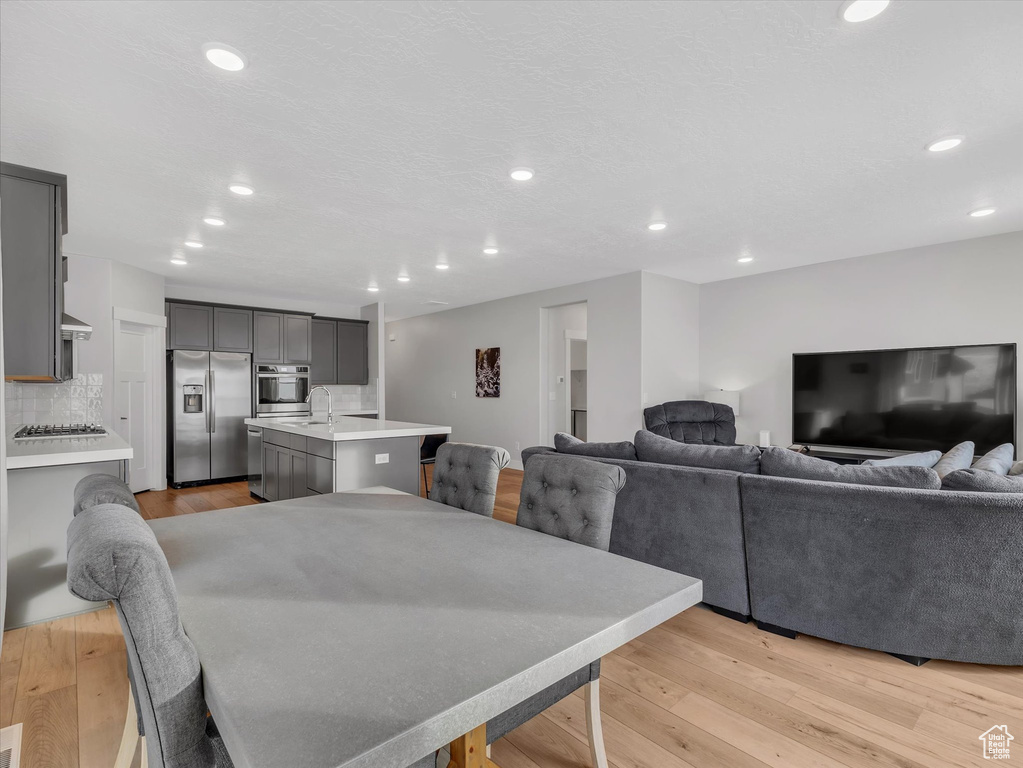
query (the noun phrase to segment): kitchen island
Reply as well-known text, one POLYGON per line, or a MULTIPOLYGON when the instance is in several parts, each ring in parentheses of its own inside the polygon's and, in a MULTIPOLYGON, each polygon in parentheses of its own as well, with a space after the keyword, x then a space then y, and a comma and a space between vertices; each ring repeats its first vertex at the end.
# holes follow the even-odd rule
POLYGON ((340 416, 331 423, 306 419, 246 419, 245 423, 252 429, 261 429, 261 479, 250 478, 250 489, 257 495, 269 501, 274 501, 375 486, 386 486, 415 495, 419 493, 420 445, 426 435, 451 434, 451 428, 446 426, 340 416))

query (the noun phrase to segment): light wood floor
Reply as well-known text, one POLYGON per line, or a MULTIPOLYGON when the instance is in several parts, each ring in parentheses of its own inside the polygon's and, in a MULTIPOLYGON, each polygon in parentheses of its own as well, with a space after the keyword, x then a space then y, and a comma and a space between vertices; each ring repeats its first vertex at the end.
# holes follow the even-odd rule
MULTIPOLYGON (((604 731, 609 759, 615 768, 721 768, 826 766, 916 768, 991 765, 982 759, 979 735, 993 725, 1006 725, 1017 739, 1007 766, 1023 765, 1023 668, 1005 668, 932 661, 919 669, 881 653, 852 648, 802 636, 795 640, 776 637, 696 606, 603 659, 601 688, 604 731)), ((116 753, 128 695, 123 642, 113 610, 97 612, 6 632, 0 667, 0 726, 24 722, 24 768, 109 768, 116 753)), ((494 745, 493 758, 503 768, 588 768, 583 698, 578 694, 558 704, 494 745)), ((138 495, 144 516, 153 518, 253 503, 242 483, 138 495)), ((522 472, 503 471, 495 518, 514 522, 522 472)))

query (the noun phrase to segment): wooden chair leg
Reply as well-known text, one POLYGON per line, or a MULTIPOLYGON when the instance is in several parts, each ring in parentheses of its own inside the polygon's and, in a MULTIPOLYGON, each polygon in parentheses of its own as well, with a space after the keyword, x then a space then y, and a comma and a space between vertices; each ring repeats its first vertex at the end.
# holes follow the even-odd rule
MULTIPOLYGON (((126 719, 121 741, 114 764, 114 768, 130 768, 134 758, 137 746, 140 740, 138 729, 137 715, 131 690, 129 688, 126 719)), ((145 753, 143 749, 143 768, 145 768, 145 753)))
POLYGON ((603 740, 600 709, 599 679, 589 682, 586 686, 586 717, 590 748, 594 768, 608 768, 607 759, 603 740))

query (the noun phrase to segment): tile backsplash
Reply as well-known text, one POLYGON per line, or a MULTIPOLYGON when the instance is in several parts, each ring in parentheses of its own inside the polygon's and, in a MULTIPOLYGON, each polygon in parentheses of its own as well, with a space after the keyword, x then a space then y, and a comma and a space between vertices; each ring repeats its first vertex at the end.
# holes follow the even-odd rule
MULTIPOLYGON (((331 392, 333 409, 336 411, 373 410, 377 409, 377 401, 378 379, 372 378, 367 385, 330 385, 326 388, 331 392)), ((324 408, 325 404, 316 403, 316 408, 324 408)))
POLYGON ((8 425, 41 424, 103 423, 103 374, 79 374, 75 379, 57 384, 44 384, 9 382, 4 383, 5 401, 4 406, 8 425))

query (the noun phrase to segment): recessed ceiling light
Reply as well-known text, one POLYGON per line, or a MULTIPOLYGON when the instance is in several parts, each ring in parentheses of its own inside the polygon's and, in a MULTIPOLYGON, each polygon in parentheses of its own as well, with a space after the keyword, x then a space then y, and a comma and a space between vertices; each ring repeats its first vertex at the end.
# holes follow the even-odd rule
POLYGON ((992 207, 988 207, 986 208, 982 208, 971 211, 969 215, 972 217, 983 217, 988 216, 995 213, 996 209, 992 207))
POLYGON ((379 287, 370 285, 372 286, 367 286, 367 291, 372 292, 377 292, 379 291, 379 287))
POLYGON ((527 181, 533 178, 534 174, 533 169, 522 167, 511 169, 510 174, 511 178, 517 181, 527 181))
POLYGON ((483 253, 489 255, 495 255, 499 252, 497 248, 489 247, 483 249, 483 253))
POLYGON ((449 269, 449 265, 445 263, 439 263, 435 265, 436 269, 441 270, 445 270, 449 269))
POLYGON ((188 264, 187 260, 180 258, 172 258, 171 261, 172 264, 180 266, 183 266, 188 264))
POLYGON ((233 72, 243 70, 247 63, 245 58, 241 52, 228 45, 221 43, 207 43, 202 48, 205 56, 210 63, 219 68, 233 72))
POLYGON ((840 12, 841 16, 845 21, 855 23, 866 21, 875 17, 884 11, 890 5, 890 0, 847 0, 841 7, 840 12))
POLYGON ((203 243, 196 241, 191 240, 183 242, 186 247, 197 249, 203 247, 203 243))
POLYGON ((943 152, 954 148, 960 145, 963 140, 963 136, 948 136, 929 143, 925 148, 931 152, 943 152))
POLYGON ((743 256, 739 258, 738 259, 738 263, 749 263, 755 260, 752 256, 743 256))
POLYGON ((224 220, 214 217, 207 217, 202 220, 208 225, 217 227, 224 226, 225 222, 224 220))
POLYGON ((648 224, 648 229, 652 231, 659 231, 663 230, 667 227, 667 223, 662 221, 655 221, 648 224))
POLYGON ((229 186, 229 190, 234 193, 239 195, 246 196, 254 194, 252 188, 248 187, 244 185, 237 184, 233 184, 229 186))
POLYGON ((400 282, 408 282, 410 281, 410 277, 406 275, 399 275, 396 279, 400 282))

